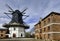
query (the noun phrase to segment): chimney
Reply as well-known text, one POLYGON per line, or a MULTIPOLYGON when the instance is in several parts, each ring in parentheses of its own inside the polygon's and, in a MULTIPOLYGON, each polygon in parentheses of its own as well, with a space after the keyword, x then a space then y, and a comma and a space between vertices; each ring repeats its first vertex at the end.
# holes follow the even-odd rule
POLYGON ((40 22, 42 19, 42 17, 40 17, 40 22))

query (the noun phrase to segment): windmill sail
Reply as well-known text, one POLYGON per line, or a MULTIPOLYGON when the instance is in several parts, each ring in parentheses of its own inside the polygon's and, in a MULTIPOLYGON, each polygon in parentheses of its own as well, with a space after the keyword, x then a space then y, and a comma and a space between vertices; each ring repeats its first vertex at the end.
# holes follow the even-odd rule
POLYGON ((3 12, 5 13, 3 14, 5 14, 11 19, 12 19, 8 14, 8 13, 3 12))
POLYGON ((27 8, 23 10, 22 13, 28 9, 29 8, 27 8))
POLYGON ((13 10, 7 3, 6 5, 12 12, 13 10))

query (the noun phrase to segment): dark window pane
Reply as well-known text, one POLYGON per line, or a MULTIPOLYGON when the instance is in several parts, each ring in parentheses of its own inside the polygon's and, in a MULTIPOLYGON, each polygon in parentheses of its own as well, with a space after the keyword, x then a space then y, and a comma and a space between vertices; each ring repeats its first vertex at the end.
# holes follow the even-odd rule
POLYGON ((48 24, 50 22, 50 18, 48 18, 48 24))
POLYGON ((3 31, 0 32, 3 33, 3 31))
POLYGON ((50 26, 48 26, 48 30, 50 30, 50 26))
POLYGON ((3 36, 3 34, 0 35, 3 36))
POLYGON ((50 34, 48 34, 48 38, 50 38, 50 34))
POLYGON ((46 21, 44 21, 44 25, 46 25, 46 21))
POLYGON ((16 30, 15 27, 14 30, 16 30))
POLYGON ((44 28, 44 33, 46 29, 47 28, 44 28))
POLYGON ((40 29, 40 33, 42 33, 42 29, 40 29))

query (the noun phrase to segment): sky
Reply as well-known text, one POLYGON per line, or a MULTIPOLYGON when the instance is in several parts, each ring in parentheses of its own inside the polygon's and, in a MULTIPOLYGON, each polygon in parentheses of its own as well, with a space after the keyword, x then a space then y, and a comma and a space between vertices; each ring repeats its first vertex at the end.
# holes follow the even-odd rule
MULTIPOLYGON (((22 11, 26 8, 29 8, 25 11, 26 15, 28 15, 30 16, 23 21, 26 22, 30 27, 31 28, 26 30, 29 31, 34 27, 34 26, 40 19, 40 17, 44 18, 46 16, 51 12, 59 12, 60 14, 60 0, 0 0, 0 26, 1 28, 4 23, 9 23, 11 20, 9 17, 4 14, 4 12, 8 12, 9 8, 7 8, 6 4, 8 4, 13 10, 20 9, 18 10, 22 11)), ((10 16, 11 16, 11 15, 10 14, 10 16)))

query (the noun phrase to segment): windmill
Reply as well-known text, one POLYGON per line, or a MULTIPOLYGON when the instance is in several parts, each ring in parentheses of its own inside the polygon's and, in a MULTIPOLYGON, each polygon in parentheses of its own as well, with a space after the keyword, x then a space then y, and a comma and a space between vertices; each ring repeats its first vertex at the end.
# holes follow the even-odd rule
POLYGON ((5 14, 11 19, 12 19, 10 23, 12 23, 16 22, 21 24, 25 23, 22 21, 27 18, 28 16, 29 18, 29 15, 25 15, 27 13, 23 13, 28 9, 26 8, 22 11, 17 10, 13 10, 7 3, 6 6, 11 10, 8 11, 9 13, 4 12, 4 14, 5 14), (12 16, 12 18, 8 15, 9 14, 13 15, 12 16), (24 19, 23 17, 24 16, 24 19))
POLYGON ((28 9, 26 8, 22 11, 17 10, 13 10, 8 4, 6 6, 11 10, 8 11, 9 13, 4 12, 4 14, 6 14, 11 20, 8 24, 4 24, 3 27, 5 27, 9 29, 9 32, 11 32, 9 35, 8 33, 9 37, 25 37, 25 29, 29 29, 29 26, 25 24, 23 20, 27 18, 29 16, 24 14, 26 14, 27 13, 23 13, 28 9), (9 15, 9 14, 13 16, 11 18, 9 15), (22 17, 24 16, 25 18, 22 17), (12 30, 12 28, 13 28, 13 29, 12 30), (16 31, 16 29, 17 29, 17 30, 16 31))

